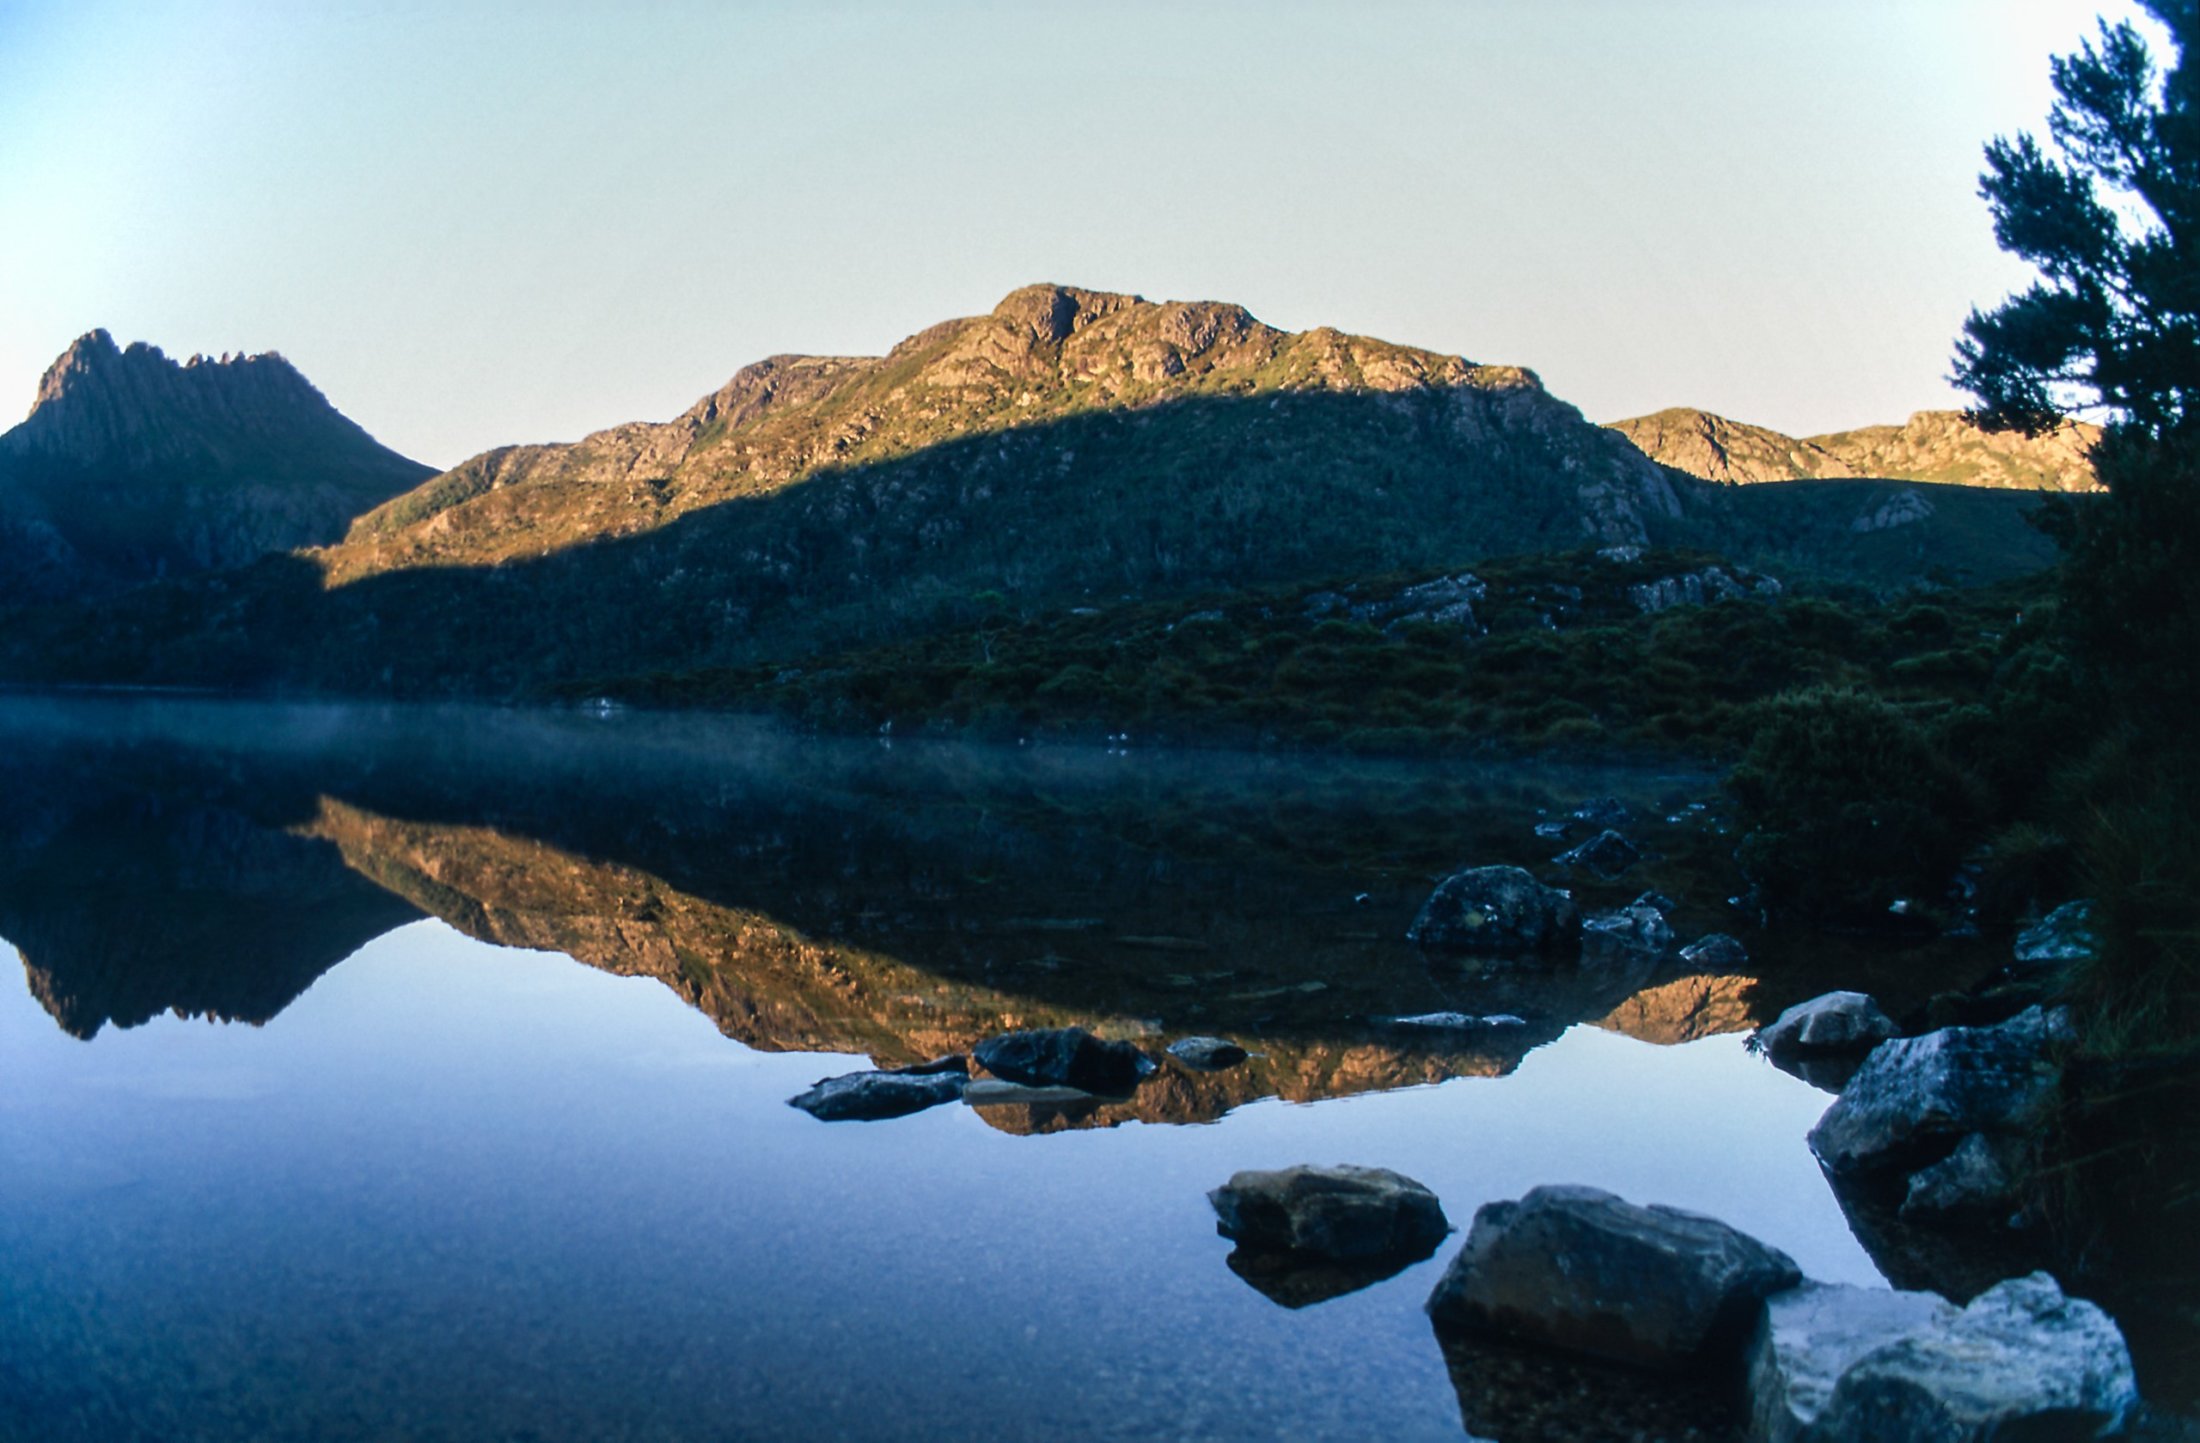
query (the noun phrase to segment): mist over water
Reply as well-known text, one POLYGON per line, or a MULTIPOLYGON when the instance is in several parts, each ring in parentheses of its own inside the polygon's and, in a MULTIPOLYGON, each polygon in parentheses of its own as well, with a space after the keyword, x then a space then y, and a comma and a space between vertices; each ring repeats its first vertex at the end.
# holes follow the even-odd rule
POLYGON ((1533 822, 1598 794, 1627 800, 1655 854, 1638 874, 1578 889, 1595 906, 1655 885, 1682 898, 1682 933, 1733 925, 1711 883, 1724 846, 1701 775, 822 741, 710 718, 19 699, 0 705, 0 929, 17 959, 0 999, 0 1436, 66 1439, 384 1438, 1459 1437, 1463 1396, 1419 1306, 1456 1245, 1361 1291, 1290 1309, 1234 1274, 1204 1195, 1239 1168, 1340 1161, 1395 1168, 1433 1187, 1460 1228, 1481 1203, 1564 1181, 1713 1213, 1787 1251, 1821 1280, 1879 1282, 1802 1141, 1827 1097, 1745 1053, 1742 1035, 1835 966, 1899 977, 1919 959, 1770 955, 1751 977, 1703 977, 1673 965, 1488 969, 1429 962, 1401 938, 1433 875, 1476 861, 1548 866, 1533 822), (783 1104, 821 1076, 957 1051, 1012 1027, 1074 1024, 1161 1049, 1195 1032, 1236 1038, 1257 1055, 1229 1073, 1163 1069, 1125 1102, 937 1109, 888 1122, 824 1124, 783 1104), (1516 1033, 1420 1036, 1381 1019, 1443 1009, 1521 1016, 1516 1033))

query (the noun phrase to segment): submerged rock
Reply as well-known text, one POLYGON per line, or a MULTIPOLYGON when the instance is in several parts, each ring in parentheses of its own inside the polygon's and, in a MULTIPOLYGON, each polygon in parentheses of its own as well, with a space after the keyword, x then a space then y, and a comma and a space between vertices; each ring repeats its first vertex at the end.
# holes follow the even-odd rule
POLYGON ((1209 1072, 1225 1070, 1246 1061, 1250 1053, 1238 1044, 1218 1037, 1195 1036, 1181 1039, 1167 1047, 1168 1053, 1182 1065, 1193 1070, 1209 1072))
POLYGON ((2098 953, 2099 943, 2091 924, 2092 904, 2086 900, 2078 900, 2058 906, 2040 921, 2019 934, 2014 944, 2014 959, 2017 963, 2039 966, 2092 960, 2098 953))
POLYGON ((1569 815, 1571 820, 1600 828, 1613 828, 1627 825, 1632 819, 1632 811, 1617 798, 1607 796, 1591 799, 1576 807, 1569 815))
POLYGON ((1641 851, 1619 831, 1607 828, 1591 839, 1553 858, 1554 862, 1565 866, 1581 867, 1606 880, 1618 877, 1641 859, 1641 851))
POLYGON ((1805 1439, 1843 1373, 1860 1358, 1899 1336, 1956 1318, 1959 1309, 1934 1294, 1808 1282, 1768 1297, 1746 1353, 1746 1390, 1751 1439, 1759 1443, 1793 1443, 1805 1439))
POLYGON ((865 1071, 822 1079, 807 1091, 788 1100, 789 1104, 824 1121, 881 1120, 909 1115, 960 1098, 968 1081, 965 1070, 927 1063, 933 1070, 865 1071))
POLYGON ((2052 1098, 2060 1073, 2050 1049, 2069 1035, 2067 1017, 2035 1007, 1996 1027, 1949 1027, 1914 1038, 1891 1040, 1875 1049, 1808 1137, 1820 1162, 1836 1173, 1909 1164, 1974 1132, 2017 1133, 2029 1129, 2052 1098))
POLYGON ((1438 1326, 1485 1330, 1526 1341, 1658 1369, 1689 1369, 1705 1364, 1721 1345, 1738 1344, 1752 1323, 1759 1301, 1802 1280, 1792 1259, 1716 1219, 1666 1206, 1641 1207, 1601 1190, 1571 1185, 1535 1188, 1518 1201, 1487 1204, 1477 1212, 1468 1240, 1428 1300, 1428 1311, 1438 1326))
POLYGON ((1275 1171, 1244 1170, 1207 1195, 1218 1217, 1218 1231, 1249 1249, 1341 1261, 1404 1256, 1426 1257, 1451 1229, 1435 1194, 1420 1183, 1388 1169, 1344 1165, 1327 1167, 1303 1165, 1275 1171))
POLYGON ((1520 954, 1552 950, 1579 935, 1579 918, 1569 892, 1543 885, 1522 867, 1488 866, 1459 871, 1444 879, 1426 902, 1407 933, 1408 940, 1434 950, 1520 954))
POLYGON ((1157 1069, 1153 1061, 1131 1043, 1101 1040, 1080 1027, 1015 1031, 982 1042, 973 1049, 974 1058, 998 1079, 1034 1086, 1061 1086, 1097 1094, 1121 1096, 1134 1092, 1138 1083, 1157 1069))
POLYGON ((1754 1040, 1758 1050, 1777 1063, 1804 1057, 1866 1052, 1897 1035, 1899 1029, 1867 994, 1838 990, 1789 1007, 1757 1033, 1754 1040))
POLYGON ((1648 907, 1662 914, 1671 914, 1678 906, 1678 902, 1667 894, 1651 889, 1640 894, 1628 905, 1636 907, 1648 907))
POLYGON ((1511 1013, 1471 1014, 1454 1011, 1441 1011, 1429 1013, 1401 1016, 1378 1016, 1370 1019, 1374 1024, 1393 1030, 1411 1032, 1476 1032, 1525 1027, 1526 1020, 1511 1013))
POLYGON ((1679 953, 1683 960, 1704 971, 1719 972, 1738 971, 1750 962, 1748 950, 1739 940, 1726 933, 1711 933, 1682 948, 1679 953))
POLYGON ((1294 1311, 1355 1292, 1387 1279, 1422 1260, 1434 1247, 1418 1254, 1398 1254, 1365 1259, 1339 1260, 1292 1252, 1267 1250, 1241 1245, 1231 1251, 1225 1260, 1231 1272, 1277 1305, 1294 1311))
POLYGON ((2052 1277, 2043 1272, 2001 1283, 1982 1294, 1952 1319, 1914 1331, 1868 1352, 1843 1370, 1815 1424, 1812 1443, 1884 1443, 1888 1440, 1924 1439, 1963 1443, 2016 1439, 2090 1439, 2116 1432, 2138 1407, 2136 1379, 2127 1347, 2117 1326, 2093 1304, 2066 1297, 2052 1277))

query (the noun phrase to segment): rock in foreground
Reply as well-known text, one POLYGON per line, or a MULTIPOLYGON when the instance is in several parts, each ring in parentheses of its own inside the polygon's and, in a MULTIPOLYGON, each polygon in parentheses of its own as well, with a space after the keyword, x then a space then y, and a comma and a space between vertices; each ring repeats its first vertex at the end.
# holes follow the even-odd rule
POLYGON ((1192 1070, 1207 1072, 1226 1070, 1246 1061, 1249 1055, 1246 1049, 1236 1043, 1220 1038, 1205 1036, 1194 1036, 1181 1039, 1169 1046, 1167 1051, 1178 1063, 1192 1070))
POLYGON ((1428 1300, 1428 1310, 1439 1327, 1474 1329, 1656 1369, 1681 1370, 1705 1365, 1720 1346, 1739 1343, 1763 1298, 1798 1284, 1802 1274, 1789 1257, 1713 1218, 1664 1206, 1641 1207, 1595 1188, 1546 1185, 1516 1201, 1488 1204, 1478 1211, 1467 1242, 1428 1300))
POLYGON ((1156 1065, 1131 1043, 1100 1040, 1079 1027, 1016 1031, 979 1043, 972 1051, 975 1059, 997 1078, 1036 1087, 1067 1087, 1105 1096, 1127 1096, 1156 1065))
POLYGON ((1859 1359, 1897 1338, 1924 1327, 1954 1320, 1959 1310, 1936 1294, 1807 1282, 1768 1299, 1748 1348, 1746 1388, 1750 1415, 1750 1437, 1758 1443, 1793 1443, 1806 1437, 1843 1373, 1859 1359))
POLYGON ((1543 885, 1523 868, 1502 865, 1465 869, 1442 880, 1407 932, 1407 939, 1431 950, 1523 954, 1552 950, 1577 937, 1581 925, 1569 892, 1543 885))
POLYGON ((1840 1375, 1810 1436, 1813 1443, 1876 1443, 1913 1439, 1973 1443, 2001 1440, 2093 1439, 2115 1433, 2138 1406, 2137 1386, 2129 1352, 2116 1325, 2093 1304, 2067 1298, 2049 1274, 2036 1273, 1999 1284, 1978 1297, 1955 1318, 1885 1343, 1854 1362, 1840 1375))
POLYGON ((1436 1196, 1422 1184, 1387 1169, 1343 1165, 1327 1167, 1304 1165, 1275 1171, 1243 1170, 1208 1195, 1217 1215, 1219 1232, 1251 1250, 1287 1253, 1336 1261, 1427 1256, 1451 1229, 1436 1196))
POLYGON ((2059 1078, 2051 1047, 2069 1033, 2064 1016, 2035 1007, 1996 1027, 1949 1027, 1917 1037, 1886 1042, 1875 1049, 1808 1137, 1812 1150, 1826 1167, 1836 1172, 1915 1164, 1972 1133, 2017 1133, 2027 1131, 2051 1099, 2059 1078))
POLYGON ((1755 1036, 1758 1049, 1777 1063, 1802 1057, 1863 1053, 1896 1036, 1899 1029, 1868 994, 1838 990, 1789 1007, 1755 1036))

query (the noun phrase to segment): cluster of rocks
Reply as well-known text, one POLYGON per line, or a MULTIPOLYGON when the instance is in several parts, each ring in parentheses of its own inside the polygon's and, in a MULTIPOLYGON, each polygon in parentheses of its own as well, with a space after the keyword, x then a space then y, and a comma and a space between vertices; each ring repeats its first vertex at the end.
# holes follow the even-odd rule
MULTIPOLYGON (((1430 951, 1527 960, 1574 952, 1584 961, 1676 956, 1707 969, 1733 970, 1748 962, 1747 949, 1736 939, 1724 933, 1709 934, 1675 950, 1677 938, 1668 918, 1676 903, 1658 892, 1645 892, 1623 907, 1583 915, 1568 890, 1543 884, 1525 869, 1507 864, 1464 869, 1442 879, 1408 928, 1407 939, 1430 951)), ((1619 835, 1606 831, 1597 840, 1619 835)))
POLYGON ((1680 573, 1628 586, 1628 598, 1642 614, 1653 614, 1681 605, 1705 605, 1723 601, 1751 599, 1769 600, 1781 595, 1783 588, 1775 578, 1735 567, 1709 566, 1697 571, 1680 573))
MULTIPOLYGON (((2133 1365, 2118 1328, 2097 1306, 2067 1297, 2045 1272, 2006 1280, 1960 1308, 1937 1295, 1810 1282, 1790 1257, 1715 1218, 1670 1207, 1637 1205, 1594 1187, 1548 1186, 1482 1207, 1425 1305, 1440 1341, 1482 1336, 1669 1378, 1742 1381, 1741 1414, 1753 1443, 1889 1443, 1894 1440, 2105 1437, 2121 1429, 2139 1407, 2133 1365)), ((1209 1195, 1222 1234, 1236 1241, 1232 1270, 1287 1306, 1300 1306, 1379 1279, 1430 1255, 1450 1228, 1437 1196, 1414 1180, 1381 1168, 1301 1166, 1272 1172, 1241 1172, 1209 1195)))
MULTIPOLYGON (((1117 1100, 1130 1096, 1160 1065, 1134 1044, 1099 1038, 1081 1027, 1018 1030, 982 1041, 966 1056, 957 1054, 902 1068, 868 1070, 824 1078, 788 1103, 825 1121, 869 1121, 900 1117, 957 1100, 976 1106, 1049 1105, 1117 1100), (973 1059, 989 1076, 974 1079, 970 1072, 973 1059)), ((1176 1064, 1192 1072, 1219 1072, 1244 1062, 1251 1055, 1237 1043, 1218 1037, 1197 1036, 1180 1039, 1166 1050, 1176 1064)))
POLYGON ((1342 593, 1323 591, 1308 596, 1303 609, 1307 619, 1348 618, 1394 632, 1410 623, 1454 628, 1469 636, 1480 635, 1484 629, 1475 616, 1474 605, 1488 597, 1487 584, 1469 572, 1408 586, 1390 597, 1361 601, 1342 593))

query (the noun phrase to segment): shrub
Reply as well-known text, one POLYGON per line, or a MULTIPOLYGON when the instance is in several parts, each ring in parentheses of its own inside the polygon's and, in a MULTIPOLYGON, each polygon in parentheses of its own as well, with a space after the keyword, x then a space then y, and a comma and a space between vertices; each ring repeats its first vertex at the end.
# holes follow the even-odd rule
POLYGON ((1769 913, 1826 923, 1863 924, 1886 920, 1895 902, 1939 896, 1964 850, 1967 827, 1977 812, 1974 784, 1910 717, 1884 701, 1846 689, 1816 688, 1779 695, 1756 709, 1749 748, 1728 782, 1747 832, 1737 856, 1769 913))

